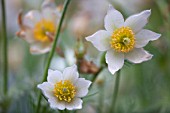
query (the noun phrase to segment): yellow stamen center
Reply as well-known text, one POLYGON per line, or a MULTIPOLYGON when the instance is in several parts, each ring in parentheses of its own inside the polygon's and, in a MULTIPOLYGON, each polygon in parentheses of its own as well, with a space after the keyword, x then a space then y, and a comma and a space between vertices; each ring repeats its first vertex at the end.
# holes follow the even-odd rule
POLYGON ((134 48, 135 43, 135 39, 133 31, 132 32, 131 28, 127 27, 122 27, 120 28, 115 30, 113 33, 111 37, 111 41, 110 42, 111 46, 115 51, 120 52, 126 53, 130 51, 134 48))
POLYGON ((55 24, 51 21, 43 19, 42 20, 36 23, 33 30, 34 36, 37 41, 44 42, 48 42, 52 41, 55 34, 56 28, 55 24))
POLYGON ((63 80, 65 81, 60 80, 62 81, 56 83, 55 86, 55 87, 53 91, 54 94, 60 101, 71 102, 71 100, 75 97, 76 89, 74 85, 68 80, 63 80))

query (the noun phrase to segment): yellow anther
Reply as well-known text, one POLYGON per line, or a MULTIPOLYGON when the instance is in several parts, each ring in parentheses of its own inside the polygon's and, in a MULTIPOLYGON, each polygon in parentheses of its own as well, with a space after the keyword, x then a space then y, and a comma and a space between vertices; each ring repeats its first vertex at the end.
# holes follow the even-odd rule
POLYGON ((111 37, 111 41, 110 42, 111 46, 115 51, 120 52, 126 53, 130 51, 134 48, 135 43, 135 39, 133 31, 128 27, 122 27, 120 28, 115 30, 112 35, 111 37))
POLYGON ((55 84, 55 87, 53 91, 54 94, 60 101, 71 102, 71 101, 75 96, 76 90, 74 85, 68 80, 63 80, 65 81, 61 81, 55 84))
POLYGON ((56 28, 55 24, 51 21, 43 19, 43 20, 40 21, 36 23, 33 30, 34 36, 34 37, 37 41, 44 42, 49 42, 53 40, 53 37, 55 33, 56 29, 56 28))

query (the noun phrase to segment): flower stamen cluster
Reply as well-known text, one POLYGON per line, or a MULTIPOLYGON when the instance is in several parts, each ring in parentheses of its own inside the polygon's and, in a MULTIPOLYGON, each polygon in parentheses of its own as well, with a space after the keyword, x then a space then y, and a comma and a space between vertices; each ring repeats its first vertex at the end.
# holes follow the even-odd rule
POLYGON ((55 96, 61 101, 70 102, 71 102, 74 97, 75 97, 76 89, 74 85, 68 80, 63 80, 65 81, 62 80, 54 85, 56 86, 55 87, 53 91, 55 96))
POLYGON ((115 30, 113 33, 111 37, 111 41, 110 42, 111 46, 115 51, 120 52, 126 53, 132 50, 133 50, 135 43, 135 39, 133 31, 128 27, 122 27, 120 28, 115 30))
POLYGON ((55 33, 56 29, 56 26, 52 23, 54 22, 52 22, 44 19, 40 21, 35 24, 33 31, 34 36, 37 41, 44 42, 49 42, 53 40, 53 37, 55 33))

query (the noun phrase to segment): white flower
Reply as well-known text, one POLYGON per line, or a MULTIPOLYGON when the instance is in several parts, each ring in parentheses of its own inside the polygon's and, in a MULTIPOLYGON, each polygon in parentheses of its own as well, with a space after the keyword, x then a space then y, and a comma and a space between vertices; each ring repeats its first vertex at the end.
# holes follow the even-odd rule
POLYGON ((54 70, 49 70, 48 73, 47 82, 45 82, 41 84, 38 85, 38 88, 42 90, 43 94, 48 98, 48 102, 50 103, 50 107, 54 109, 58 109, 62 110, 66 109, 71 110, 77 109, 81 109, 83 101, 82 102, 81 98, 87 95, 89 86, 90 86, 91 82, 83 78, 79 78, 79 74, 77 71, 77 67, 78 66, 74 65, 73 66, 65 68, 62 74, 59 70, 52 71, 54 70))
POLYGON ((21 30, 18 33, 17 31, 17 35, 27 41, 30 45, 30 52, 33 54, 42 54, 47 52, 50 51, 57 27, 58 27, 59 20, 61 16, 60 12, 57 9, 54 5, 55 4, 53 0, 45 0, 41 8, 41 11, 35 10, 33 10, 29 11, 22 19, 22 15, 21 13, 18 17, 18 22, 21 30))
POLYGON ((86 40, 91 42, 99 51, 107 51, 106 56, 106 62, 108 66, 109 71, 113 74, 120 69, 121 69, 124 63, 124 59, 126 59, 131 62, 134 63, 140 63, 144 61, 150 60, 153 56, 143 49, 143 47, 150 41, 157 40, 161 35, 156 33, 149 30, 143 29, 143 27, 147 24, 148 20, 148 18, 151 14, 151 10, 146 10, 141 12, 141 13, 133 15, 128 18, 124 21, 124 19, 121 13, 115 9, 110 5, 106 16, 105 17, 104 22, 104 26, 106 30, 100 30, 96 32, 96 33, 88 37, 86 37, 86 40))

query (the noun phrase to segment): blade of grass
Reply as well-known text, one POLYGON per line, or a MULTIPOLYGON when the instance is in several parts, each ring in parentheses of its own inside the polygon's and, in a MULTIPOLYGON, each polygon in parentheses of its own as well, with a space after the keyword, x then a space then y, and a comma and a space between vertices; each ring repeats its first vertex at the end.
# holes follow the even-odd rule
POLYGON ((6 17, 5 4, 5 0, 1 0, 1 2, 2 8, 1 6, 2 10, 1 8, 2 12, 2 32, 3 36, 2 34, 3 40, 3 62, 4 60, 3 64, 4 68, 4 74, 3 72, 4 78, 4 95, 7 95, 8 89, 8 51, 7 53, 8 48, 7 50, 8 44, 7 38, 6 25, 6 17))

